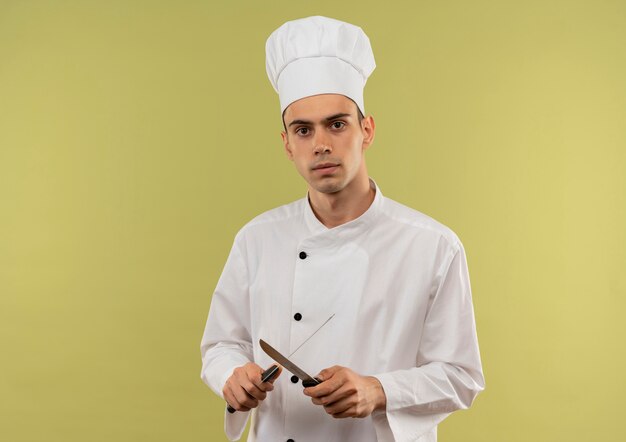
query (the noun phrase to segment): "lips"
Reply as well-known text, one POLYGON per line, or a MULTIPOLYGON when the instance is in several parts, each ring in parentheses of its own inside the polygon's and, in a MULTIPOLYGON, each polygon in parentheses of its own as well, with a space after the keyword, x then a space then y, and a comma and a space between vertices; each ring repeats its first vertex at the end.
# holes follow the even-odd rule
POLYGON ((333 169, 339 165, 336 163, 321 163, 313 167, 313 170, 318 170, 322 171, 325 170, 329 170, 333 169))

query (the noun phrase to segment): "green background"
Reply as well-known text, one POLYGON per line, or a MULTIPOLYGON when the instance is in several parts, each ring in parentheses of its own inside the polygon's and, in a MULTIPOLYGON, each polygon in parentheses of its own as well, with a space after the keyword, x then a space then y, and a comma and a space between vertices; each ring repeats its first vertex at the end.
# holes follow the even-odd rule
POLYGON ((359 24, 370 36, 378 65, 365 90, 366 109, 377 122, 377 138, 367 157, 370 172, 386 195, 423 212, 451 227, 461 237, 467 252, 487 388, 469 411, 457 412, 440 425, 440 441, 626 441, 622 417, 626 382, 625 327, 626 259, 626 1, 328 1, 226 2, 192 1, 0 1, 0 441, 222 441, 223 402, 200 381, 200 343, 212 292, 238 228, 258 213, 304 196, 307 189, 282 151, 278 100, 265 75, 264 46, 268 34, 286 20, 320 14, 359 24))

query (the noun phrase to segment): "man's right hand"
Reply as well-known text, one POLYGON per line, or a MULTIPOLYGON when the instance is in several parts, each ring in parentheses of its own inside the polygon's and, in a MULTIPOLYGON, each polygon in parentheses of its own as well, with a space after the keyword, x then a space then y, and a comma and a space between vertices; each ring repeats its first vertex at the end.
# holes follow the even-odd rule
POLYGON ((258 406, 260 402, 264 400, 268 392, 273 390, 273 382, 282 373, 282 367, 279 367, 278 373, 269 381, 265 382, 261 382, 261 375, 264 370, 256 364, 250 362, 242 366, 236 368, 226 382, 223 391, 224 398, 229 405, 237 411, 247 411, 258 406))

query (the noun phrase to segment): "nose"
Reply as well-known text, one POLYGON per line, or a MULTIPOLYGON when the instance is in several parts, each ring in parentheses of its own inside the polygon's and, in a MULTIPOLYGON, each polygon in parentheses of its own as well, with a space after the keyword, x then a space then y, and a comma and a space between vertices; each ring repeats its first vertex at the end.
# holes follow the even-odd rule
POLYGON ((326 137, 322 136, 317 136, 314 140, 314 151, 315 155, 326 154, 331 153, 332 149, 331 144, 326 137))

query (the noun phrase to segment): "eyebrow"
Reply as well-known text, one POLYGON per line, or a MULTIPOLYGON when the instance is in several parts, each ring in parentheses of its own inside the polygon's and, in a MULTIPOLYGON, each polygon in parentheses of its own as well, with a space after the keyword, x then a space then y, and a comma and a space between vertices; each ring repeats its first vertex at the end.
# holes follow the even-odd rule
MULTIPOLYGON (((321 121, 325 122, 329 122, 336 119, 346 117, 351 117, 351 114, 347 113, 338 113, 325 118, 321 121)), ((312 124, 312 122, 307 120, 301 120, 297 119, 299 120, 293 120, 293 121, 289 123, 288 127, 290 127, 295 124, 301 124, 308 125, 312 124)))

